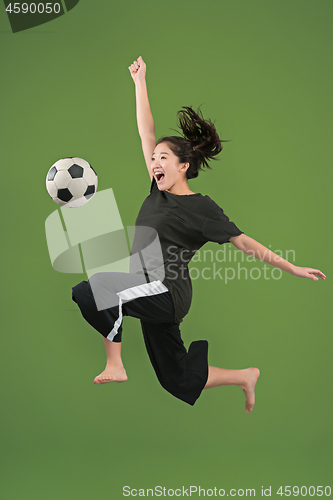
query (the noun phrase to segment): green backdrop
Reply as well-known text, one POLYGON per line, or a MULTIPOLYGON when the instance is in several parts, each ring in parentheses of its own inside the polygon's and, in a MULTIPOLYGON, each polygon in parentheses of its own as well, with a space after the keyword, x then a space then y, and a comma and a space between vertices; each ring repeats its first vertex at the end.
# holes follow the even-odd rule
MULTIPOLYGON (((5 499, 91 500, 123 497, 123 485, 133 489, 199 487, 208 489, 242 490, 272 487, 272 498, 282 498, 276 492, 280 486, 332 486, 332 459, 331 289, 332 83, 332 27, 333 3, 329 0, 245 0, 93 1, 81 0, 70 12, 44 25, 13 34, 3 5, 0 18, 2 213, 1 263, 2 353, 2 431, 1 496, 5 499), (242 231, 273 250, 294 250, 296 265, 318 268, 328 276, 325 282, 298 278, 286 273, 279 279, 205 279, 201 276, 193 280, 194 296, 191 311, 181 326, 185 345, 200 338, 209 340, 209 363, 227 368, 260 367, 254 412, 245 414, 243 391, 232 386, 205 391, 192 408, 161 389, 147 357, 138 321, 127 317, 124 322, 123 356, 129 379, 125 384, 94 386, 93 379, 105 366, 104 346, 99 334, 84 321, 71 298, 71 288, 85 276, 56 273, 51 266, 45 238, 44 220, 57 208, 45 190, 45 175, 52 164, 61 157, 76 156, 88 159, 99 175, 99 190, 113 188, 124 225, 133 225, 141 203, 149 191, 149 181, 136 128, 134 86, 127 67, 141 54, 146 62, 148 89, 158 137, 175 128, 177 111, 181 106, 201 104, 204 115, 216 121, 216 127, 226 142, 219 162, 190 183, 191 190, 211 196, 242 231)), ((264 265, 258 261, 242 264, 250 270, 264 265)), ((194 262, 197 272, 213 263, 194 262)), ((205 248, 215 252, 222 247, 209 243, 205 248)))

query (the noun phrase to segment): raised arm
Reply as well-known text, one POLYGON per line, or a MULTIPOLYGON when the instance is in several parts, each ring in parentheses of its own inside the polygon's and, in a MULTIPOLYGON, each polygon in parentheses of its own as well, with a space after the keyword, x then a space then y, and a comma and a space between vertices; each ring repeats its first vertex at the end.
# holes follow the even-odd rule
POLYGON ((296 266, 279 256, 252 238, 242 233, 241 235, 230 238, 230 242, 238 249, 263 261, 299 277, 304 277, 309 278, 317 282, 320 276, 324 281, 326 277, 321 271, 317 269, 296 266))
POLYGON ((155 128, 154 121, 150 107, 148 96, 145 76, 146 74, 146 65, 141 56, 129 67, 129 69, 135 85, 136 99, 136 112, 138 129, 142 144, 142 148, 145 160, 150 177, 152 181, 151 162, 152 154, 154 151, 156 144, 155 128))

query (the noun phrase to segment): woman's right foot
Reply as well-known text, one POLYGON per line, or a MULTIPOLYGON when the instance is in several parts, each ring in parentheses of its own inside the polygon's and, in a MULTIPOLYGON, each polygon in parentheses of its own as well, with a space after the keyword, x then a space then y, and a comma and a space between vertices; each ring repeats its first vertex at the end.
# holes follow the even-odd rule
POLYGON ((260 369, 252 367, 244 370, 245 380, 244 384, 240 385, 244 392, 246 398, 245 405, 245 411, 248 413, 252 412, 255 401, 255 392, 254 392, 256 384, 260 374, 260 369))
POLYGON ((127 379, 127 375, 124 367, 114 366, 109 366, 107 365, 104 371, 97 376, 95 377, 94 382, 96 384, 100 384, 112 382, 125 382, 127 379))

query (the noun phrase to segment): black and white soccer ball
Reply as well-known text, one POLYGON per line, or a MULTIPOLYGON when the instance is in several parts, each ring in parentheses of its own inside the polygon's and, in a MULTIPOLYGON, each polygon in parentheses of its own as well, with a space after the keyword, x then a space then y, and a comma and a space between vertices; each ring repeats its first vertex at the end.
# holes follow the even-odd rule
POLYGON ((53 201, 60 205, 72 208, 81 206, 88 202, 93 196, 97 189, 98 180, 96 172, 86 160, 74 157, 60 159, 52 165, 48 172, 46 179, 46 188, 53 201))

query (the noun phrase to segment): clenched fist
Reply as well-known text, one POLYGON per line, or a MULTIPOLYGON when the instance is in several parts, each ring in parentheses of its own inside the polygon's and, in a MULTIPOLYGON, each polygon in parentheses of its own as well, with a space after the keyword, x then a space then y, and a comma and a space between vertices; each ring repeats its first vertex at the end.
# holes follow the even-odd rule
POLYGON ((141 56, 136 60, 129 66, 129 70, 133 79, 134 83, 137 83, 138 80, 143 80, 145 79, 146 69, 146 65, 143 60, 141 56))

